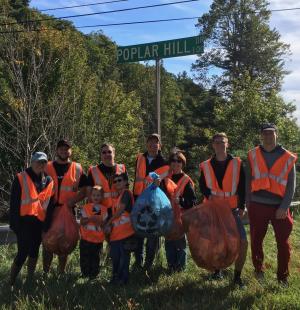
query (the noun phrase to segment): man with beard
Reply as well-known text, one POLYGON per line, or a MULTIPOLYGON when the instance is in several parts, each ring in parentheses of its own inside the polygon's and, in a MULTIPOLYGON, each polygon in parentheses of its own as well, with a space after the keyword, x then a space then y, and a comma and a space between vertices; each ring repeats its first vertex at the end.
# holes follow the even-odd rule
MULTIPOLYGON (((46 169, 47 174, 51 176, 54 182, 55 201, 54 208, 48 208, 44 227, 44 231, 47 231, 50 227, 55 209, 60 207, 66 203, 70 208, 74 208, 76 203, 84 199, 85 195, 85 189, 86 177, 83 172, 81 165, 70 160, 72 153, 71 143, 66 140, 60 140, 57 145, 56 152, 56 160, 48 163, 46 169)), ((44 247, 43 249, 43 269, 45 273, 48 273, 53 259, 53 253, 48 252, 44 247)), ((59 273, 64 273, 67 261, 67 255, 58 255, 59 266, 58 267, 59 273)))

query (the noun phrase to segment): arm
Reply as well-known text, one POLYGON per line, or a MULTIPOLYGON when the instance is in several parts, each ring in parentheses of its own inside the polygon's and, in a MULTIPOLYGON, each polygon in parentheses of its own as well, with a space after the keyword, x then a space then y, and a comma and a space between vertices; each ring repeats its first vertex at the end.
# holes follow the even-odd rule
POLYGON ((194 189, 190 181, 185 187, 182 197, 180 197, 180 204, 183 209, 189 209, 193 207, 196 203, 196 197, 194 189))
POLYGON ((9 221, 10 227, 16 234, 18 232, 20 219, 20 215, 21 195, 21 187, 17 176, 12 183, 10 200, 9 221))
POLYGON ((247 159, 245 167, 245 189, 246 193, 245 194, 245 198, 246 204, 249 204, 251 197, 251 178, 252 180, 251 168, 250 164, 249 159, 247 159))
POLYGON ((205 198, 209 199, 209 197, 211 194, 211 190, 207 187, 204 175, 204 174, 201 170, 201 174, 199 180, 199 185, 201 193, 205 196, 205 198))
POLYGON ((132 204, 131 197, 128 191, 125 191, 121 200, 120 204, 119 204, 117 212, 110 217, 107 222, 107 225, 110 225, 114 219, 115 219, 121 216, 124 211, 126 211, 129 213, 130 213, 132 208, 132 204))
POLYGON ((79 186, 79 189, 74 198, 69 200, 68 202, 68 206, 71 208, 72 208, 76 205, 75 204, 81 201, 86 197, 87 193, 86 187, 87 183, 87 178, 85 174, 83 172, 80 177, 79 183, 78 188, 79 186))
POLYGON ((239 183, 237 188, 238 202, 238 207, 240 210, 244 210, 245 208, 245 196, 246 186, 245 171, 243 165, 244 164, 241 164, 239 180, 239 183))
POLYGON ((284 219, 287 215, 287 211, 290 206, 291 203, 295 192, 296 184, 296 173, 295 164, 289 173, 286 187, 285 194, 279 207, 276 212, 276 218, 279 219, 284 219))

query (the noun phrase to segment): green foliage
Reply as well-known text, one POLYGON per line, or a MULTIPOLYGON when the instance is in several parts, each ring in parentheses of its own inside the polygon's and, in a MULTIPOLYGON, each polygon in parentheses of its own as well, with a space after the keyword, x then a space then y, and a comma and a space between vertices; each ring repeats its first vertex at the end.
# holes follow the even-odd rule
POLYGON ((262 91, 267 94, 271 91, 279 91, 283 78, 286 73, 284 69, 284 57, 289 53, 289 47, 280 41, 280 34, 274 29, 270 29, 269 22, 271 13, 268 8, 267 0, 214 0, 210 8, 209 13, 204 14, 199 20, 198 26, 206 41, 207 51, 202 55, 200 55, 194 67, 197 71, 199 75, 199 80, 214 82, 225 91, 231 90, 232 82, 237 79, 247 71, 251 80, 256 80, 263 85, 262 91), (211 79, 208 69, 216 67, 222 74, 217 79, 211 79))

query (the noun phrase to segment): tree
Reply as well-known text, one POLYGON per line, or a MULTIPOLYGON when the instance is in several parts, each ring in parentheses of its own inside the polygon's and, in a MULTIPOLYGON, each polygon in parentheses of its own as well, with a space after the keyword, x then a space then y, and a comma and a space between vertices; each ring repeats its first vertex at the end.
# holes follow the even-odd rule
POLYGON ((207 50, 204 54, 200 55, 193 67, 199 75, 198 76, 199 81, 205 81, 211 84, 215 84, 227 94, 231 94, 233 82, 245 74, 249 77, 251 81, 256 80, 263 86, 261 90, 263 95, 267 95, 271 92, 280 90, 283 78, 287 72, 284 70, 284 58, 289 52, 288 46, 280 41, 280 35, 276 29, 270 29, 269 23, 271 12, 267 9, 268 3, 264 0, 214 0, 210 8, 209 13, 203 15, 199 20, 198 26, 201 34, 204 37, 207 50), (213 68, 217 69, 218 75, 212 77, 209 69, 213 68))

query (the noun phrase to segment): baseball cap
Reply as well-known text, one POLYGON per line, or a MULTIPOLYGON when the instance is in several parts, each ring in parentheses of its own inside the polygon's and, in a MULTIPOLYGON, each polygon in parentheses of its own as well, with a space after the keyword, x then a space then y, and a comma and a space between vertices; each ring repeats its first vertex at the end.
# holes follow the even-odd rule
POLYGON ((261 126, 261 132, 265 131, 263 130, 268 130, 277 131, 277 128, 275 124, 271 123, 263 123, 261 126))
POLYGON ((48 160, 47 155, 43 152, 36 152, 32 154, 31 159, 31 163, 33 162, 37 162, 41 161, 48 162, 48 160))
POLYGON ((59 141, 58 140, 57 147, 58 148, 62 146, 66 146, 70 148, 72 147, 72 143, 71 145, 70 141, 63 139, 59 141))
POLYGON ((155 138, 156 139, 157 139, 159 143, 161 143, 161 139, 160 135, 156 133, 154 133, 150 134, 147 138, 147 142, 151 139, 155 138))

